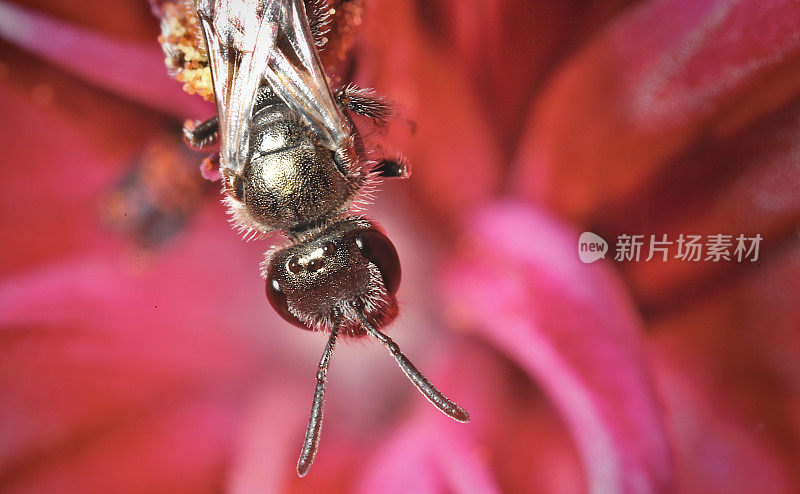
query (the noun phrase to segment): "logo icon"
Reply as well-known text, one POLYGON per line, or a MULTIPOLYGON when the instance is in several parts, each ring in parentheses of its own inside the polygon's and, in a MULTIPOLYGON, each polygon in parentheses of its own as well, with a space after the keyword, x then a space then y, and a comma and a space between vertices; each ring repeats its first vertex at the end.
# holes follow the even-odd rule
POLYGON ((578 242, 578 253, 580 260, 584 263, 592 263, 604 257, 608 251, 608 244, 603 238, 596 234, 591 232, 583 232, 580 236, 578 242))

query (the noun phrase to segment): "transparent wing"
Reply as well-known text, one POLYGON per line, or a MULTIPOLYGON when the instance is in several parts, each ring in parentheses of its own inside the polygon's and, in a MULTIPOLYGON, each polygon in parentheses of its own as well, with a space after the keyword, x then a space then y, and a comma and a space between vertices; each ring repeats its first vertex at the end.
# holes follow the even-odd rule
POLYGON ((308 24, 302 0, 194 0, 207 45, 220 126, 221 146, 221 166, 238 173, 243 171, 247 157, 250 124, 256 95, 262 80, 266 80, 275 93, 292 109, 304 118, 318 134, 321 142, 334 149, 343 145, 349 137, 349 125, 336 104, 324 73, 308 24))

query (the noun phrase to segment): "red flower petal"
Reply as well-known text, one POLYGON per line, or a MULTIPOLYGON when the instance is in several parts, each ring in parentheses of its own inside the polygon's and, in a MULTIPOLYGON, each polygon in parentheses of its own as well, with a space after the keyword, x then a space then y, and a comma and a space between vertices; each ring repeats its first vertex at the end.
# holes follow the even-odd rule
POLYGON ((522 205, 507 202, 487 208, 476 216, 471 225, 475 252, 453 263, 446 274, 444 286, 453 311, 540 382, 563 416, 580 450, 590 490, 601 492, 656 492, 667 488, 671 479, 670 456, 667 440, 639 341, 639 323, 619 283, 604 264, 582 265, 576 256, 577 235, 547 216, 522 205))
POLYGON ((764 439, 764 428, 773 426, 764 422, 753 424, 743 420, 733 411, 726 406, 727 396, 708 382, 680 357, 681 364, 676 366, 674 360, 663 351, 654 361, 667 414, 667 419, 677 454, 676 468, 679 475, 676 484, 678 491, 689 493, 724 492, 729 494, 760 492, 783 493, 796 492, 796 488, 791 488, 786 469, 792 466, 782 465, 783 461, 764 439))
MULTIPOLYGON (((741 233, 749 237, 759 234, 763 237, 758 259, 767 260, 793 238, 800 215, 800 197, 797 187, 799 143, 796 136, 799 132, 800 101, 795 101, 777 113, 754 124, 726 139, 710 144, 670 165, 647 187, 643 187, 632 196, 609 207, 609 211, 598 214, 598 233, 611 240, 621 233, 666 234, 674 242, 680 234, 730 234, 734 240, 741 233), (640 215, 631 215, 630 211, 640 211, 640 215)), ((758 272, 760 264, 747 261, 713 263, 683 262, 673 258, 667 262, 631 263, 621 266, 645 311, 657 312, 709 294, 709 288, 721 283, 726 285, 731 276, 758 272)))
POLYGON ((768 255, 749 273, 744 271, 705 291, 705 296, 688 300, 652 320, 653 347, 669 412, 673 438, 678 438, 678 465, 682 482, 692 485, 716 485, 703 490, 745 492, 760 482, 777 486, 764 491, 781 492, 778 487, 790 485, 789 492, 798 491, 800 475, 793 466, 800 462, 796 383, 800 377, 800 366, 796 357, 800 352, 800 334, 796 331, 800 304, 800 242, 796 239, 784 248, 768 255), (711 458, 704 448, 713 449, 718 455, 711 458))
MULTIPOLYGON (((451 86, 466 89, 477 96, 480 115, 490 124, 487 130, 505 153, 512 153, 521 131, 535 92, 540 89, 558 59, 576 46, 576 39, 584 36, 588 24, 598 21, 599 5, 590 5, 574 0, 542 0, 534 2, 523 0, 461 0, 459 1, 417 2, 415 12, 416 21, 422 33, 430 38, 430 48, 434 47, 443 62, 452 60, 462 76, 451 81, 451 86)), ((425 77, 427 73, 415 73, 416 77, 425 77)), ((511 156, 507 154, 502 157, 504 161, 511 156)))
POLYGON ((470 88, 460 82, 465 76, 461 68, 418 24, 413 3, 409 1, 377 2, 371 5, 363 29, 370 48, 362 53, 360 81, 367 86, 373 86, 399 104, 405 116, 413 121, 416 131, 413 136, 402 136, 405 126, 403 120, 396 119, 388 144, 408 155, 413 168, 413 178, 405 185, 419 202, 428 206, 431 216, 456 216, 465 208, 492 193, 498 186, 500 171, 497 166, 499 155, 492 139, 489 123, 482 117, 479 103, 470 88))
POLYGON ((42 446, 42 450, 17 456, 15 463, 3 465, 0 475, 0 485, 7 493, 55 492, 67 494, 136 493, 184 493, 189 494, 217 492, 212 486, 220 485, 232 431, 237 426, 236 411, 227 403, 198 397, 197 401, 180 402, 150 415, 146 410, 137 410, 131 415, 123 413, 75 431, 75 435, 42 446))
POLYGON ((795 28, 800 20, 800 10, 789 0, 764 3, 746 1, 696 0, 656 0, 643 3, 623 15, 562 69, 544 96, 530 125, 517 163, 521 166, 513 187, 527 195, 539 197, 572 217, 583 218, 613 198, 635 190, 640 183, 702 135, 714 137, 726 135, 788 101, 800 88, 800 74, 794 69, 800 50, 795 28))

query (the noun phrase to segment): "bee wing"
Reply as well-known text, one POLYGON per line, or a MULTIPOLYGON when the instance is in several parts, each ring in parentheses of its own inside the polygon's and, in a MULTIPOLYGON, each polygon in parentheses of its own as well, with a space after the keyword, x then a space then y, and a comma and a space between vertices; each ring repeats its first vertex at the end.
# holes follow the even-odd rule
POLYGON ((249 144, 249 132, 256 95, 262 80, 266 80, 275 93, 292 109, 304 118, 317 133, 322 143, 334 150, 348 140, 350 132, 348 123, 335 103, 310 31, 302 0, 194 0, 206 42, 214 89, 220 126, 222 167, 241 174, 245 166, 249 144))

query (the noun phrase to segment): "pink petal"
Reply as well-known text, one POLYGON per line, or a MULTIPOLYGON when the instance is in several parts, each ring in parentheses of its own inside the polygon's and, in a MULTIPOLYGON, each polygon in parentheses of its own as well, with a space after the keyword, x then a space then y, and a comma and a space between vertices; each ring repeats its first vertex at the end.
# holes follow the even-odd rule
POLYGON ((247 407, 248 412, 243 422, 231 468, 229 490, 232 494, 242 494, 272 492, 281 492, 285 489, 284 480, 295 475, 295 467, 302 442, 307 416, 303 412, 309 405, 310 398, 298 382, 296 386, 271 382, 260 388, 254 389, 247 407))
POLYGON ((449 427, 444 430, 431 423, 428 434, 436 438, 434 446, 436 450, 438 462, 446 480, 450 491, 467 494, 487 494, 500 493, 501 491, 488 464, 488 458, 482 455, 482 451, 470 435, 449 427))
POLYGON ((377 449, 375 459, 368 463, 358 484, 358 492, 433 492, 455 492, 467 494, 489 494, 501 492, 489 467, 488 459, 481 454, 483 450, 475 443, 474 431, 469 431, 468 426, 446 423, 437 419, 431 420, 431 414, 421 413, 400 427, 383 441, 383 446, 377 449))
POLYGON ((441 492, 444 484, 441 474, 436 467, 436 458, 430 443, 435 440, 429 429, 416 426, 412 423, 396 430, 388 439, 384 449, 377 452, 379 461, 374 461, 367 465, 364 472, 355 489, 357 493, 370 494, 378 492, 389 494, 402 494, 412 492, 422 494, 433 494, 441 492))
POLYGON ((32 11, 7 2, 0 2, 0 37, 100 87, 154 109, 179 117, 210 114, 211 108, 198 97, 191 96, 183 92, 179 84, 168 77, 164 63, 164 56, 155 38, 147 45, 124 41, 95 33, 32 11))
POLYGON ((444 289, 452 311, 515 361, 541 384, 563 416, 581 453, 590 491, 596 492, 657 492, 667 488, 671 479, 670 453, 661 415, 646 366, 639 336, 640 324, 621 286, 609 268, 602 263, 584 265, 577 258, 577 234, 541 212, 518 203, 501 203, 483 209, 470 224, 472 252, 451 264, 444 277, 444 289))
MULTIPOLYGON (((259 253, 252 258, 242 254, 240 242, 232 236, 216 238, 219 229, 200 228, 196 243, 186 244, 143 271, 144 263, 127 265, 110 255, 65 260, 4 278, 0 288, 0 378, 2 385, 0 475, 6 478, 5 486, 60 485, 48 492, 67 492, 74 484, 76 492, 116 492, 157 491, 145 481, 178 492, 198 492, 201 477, 207 486, 221 484, 222 463, 228 456, 239 414, 243 409, 241 397, 251 376, 266 361, 281 362, 280 358, 265 359, 268 350, 258 343, 266 325, 260 279, 254 274, 255 287, 248 289, 241 276, 219 276, 218 265, 197 261, 210 250, 230 253, 233 257, 226 262, 227 273, 251 272, 259 253), (194 409, 203 417, 208 413, 217 418, 194 421, 194 409), (137 462, 127 456, 128 452, 148 459, 137 462), (104 487, 117 480, 121 487, 104 487), (192 472, 182 479, 184 468, 192 472), (92 473, 93 467, 106 474, 92 473)), ((227 231, 223 218, 218 223, 227 231)))
POLYGON ((362 492, 368 492, 381 482, 397 492, 415 492, 419 489, 428 489, 433 492, 475 492, 485 493, 500 492, 492 459, 498 454, 495 442, 506 448, 513 440, 507 441, 500 437, 506 429, 508 411, 515 408, 511 398, 517 390, 510 387, 503 381, 507 376, 499 365, 495 354, 477 345, 460 343, 439 349, 440 357, 436 366, 426 368, 426 375, 442 390, 470 412, 471 420, 468 424, 456 423, 433 408, 427 401, 417 398, 413 414, 409 415, 389 433, 375 438, 377 446, 372 449, 357 484, 362 492), (408 468, 396 466, 401 460, 408 468), (425 487, 416 483, 423 482, 425 487))

